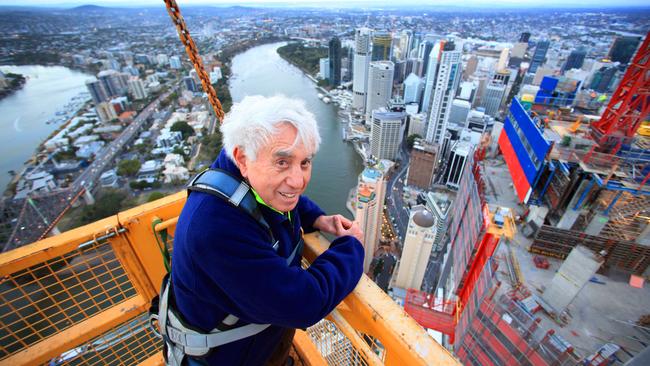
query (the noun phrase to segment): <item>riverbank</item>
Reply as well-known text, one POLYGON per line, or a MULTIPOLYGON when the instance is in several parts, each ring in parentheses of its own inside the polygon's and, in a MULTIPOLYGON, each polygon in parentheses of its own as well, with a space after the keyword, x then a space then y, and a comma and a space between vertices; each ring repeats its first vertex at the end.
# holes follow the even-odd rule
POLYGON ((27 79, 21 74, 11 73, 0 73, 0 100, 10 95, 16 91, 22 88, 25 84, 27 79))

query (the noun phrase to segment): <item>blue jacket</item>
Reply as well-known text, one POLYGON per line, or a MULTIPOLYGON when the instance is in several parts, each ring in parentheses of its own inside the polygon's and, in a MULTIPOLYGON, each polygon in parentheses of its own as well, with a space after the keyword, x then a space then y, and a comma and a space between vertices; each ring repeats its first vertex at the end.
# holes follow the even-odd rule
MULTIPOLYGON (((263 215, 271 227, 274 237, 280 244, 277 252, 273 250, 270 235, 253 218, 220 198, 201 192, 191 192, 177 222, 172 260, 172 282, 177 308, 188 324, 207 333, 215 328, 229 313, 241 318, 237 326, 250 323, 273 324, 261 333, 214 349, 205 359, 212 365, 264 365, 274 350, 283 332, 288 328, 306 328, 318 322, 334 309, 340 301, 354 289, 362 273, 364 253, 361 243, 352 236, 339 237, 331 243, 330 248, 316 259, 307 270, 300 268, 300 255, 287 267, 286 259, 300 239, 300 227, 307 233, 314 231, 313 222, 325 212, 305 196, 301 196, 297 205, 291 212, 291 219, 264 206, 259 205, 263 215)), ((223 151, 211 167, 223 169, 242 179, 238 169, 223 151)))

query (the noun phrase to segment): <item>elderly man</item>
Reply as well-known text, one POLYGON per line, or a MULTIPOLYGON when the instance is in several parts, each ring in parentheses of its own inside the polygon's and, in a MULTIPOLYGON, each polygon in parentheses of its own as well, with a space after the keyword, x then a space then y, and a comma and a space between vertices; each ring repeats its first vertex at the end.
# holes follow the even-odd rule
MULTIPOLYGON (((185 348, 186 364, 219 365, 239 365, 292 364, 287 356, 295 328, 309 327, 325 317, 356 285, 362 273, 363 263, 362 233, 357 224, 339 215, 328 216, 314 203, 302 194, 310 180, 313 158, 321 140, 314 116, 306 110, 302 102, 281 96, 269 97, 247 97, 232 109, 221 127, 225 146, 211 168, 224 171, 234 179, 246 182, 261 217, 247 213, 227 199, 200 189, 192 190, 179 218, 175 233, 172 272, 172 290, 175 307, 186 327, 199 334, 226 332, 244 334, 217 346, 195 352, 190 348, 185 348), (328 249, 305 270, 300 267, 300 254, 302 231, 307 233, 320 230, 337 236, 328 249)), ((185 336, 169 335, 174 340, 185 336)))

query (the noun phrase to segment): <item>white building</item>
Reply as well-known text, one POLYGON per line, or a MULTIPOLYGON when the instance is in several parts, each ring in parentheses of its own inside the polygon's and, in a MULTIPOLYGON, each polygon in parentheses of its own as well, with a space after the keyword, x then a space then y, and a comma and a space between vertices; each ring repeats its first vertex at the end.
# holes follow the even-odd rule
POLYGON ((426 128, 426 120, 427 116, 426 113, 421 113, 417 114, 413 114, 409 115, 409 127, 408 131, 407 136, 415 135, 416 134, 420 136, 424 136, 426 128))
POLYGON ((365 104, 367 95, 368 73, 369 64, 371 57, 371 30, 367 28, 358 28, 355 33, 355 48, 353 76, 353 108, 362 113, 366 112, 365 104))
POLYGON ((444 244, 442 241, 445 233, 448 212, 455 195, 452 191, 438 189, 434 189, 426 194, 426 205, 433 215, 435 222, 435 234, 433 247, 433 251, 439 252, 443 250, 444 244))
POLYGON ((329 79, 329 58, 321 58, 319 61, 319 73, 322 79, 329 79))
POLYGON ((366 167, 360 175, 358 180, 355 217, 355 221, 358 222, 364 233, 363 243, 365 252, 364 265, 364 272, 368 271, 375 252, 379 243, 384 201, 386 192, 386 174, 393 164, 391 161, 383 160, 371 167, 366 167))
POLYGON ((403 96, 405 104, 414 103, 420 103, 422 96, 424 85, 423 80, 414 73, 410 73, 404 82, 404 96, 403 96))
POLYGON ((100 185, 103 187, 117 187, 118 179, 115 169, 111 169, 106 171, 101 174, 100 179, 100 185))
POLYGON ((425 98, 422 104, 429 106, 426 110, 429 114, 428 124, 425 139, 430 143, 442 146, 442 140, 446 131, 452 101, 461 78, 462 70, 461 55, 461 51, 456 49, 454 43, 441 41, 437 43, 431 53, 428 67, 427 84, 425 88, 425 98), (430 91, 428 97, 426 91, 428 88, 430 91))
POLYGON ((182 66, 181 61, 179 56, 173 56, 169 58, 169 62, 170 68, 175 69, 181 69, 182 66))
POLYGON ((431 252, 433 247, 436 229, 435 225, 435 220, 431 212, 421 205, 414 207, 411 211, 402 253, 399 263, 395 282, 395 286, 406 289, 411 288, 420 290, 431 252))
POLYGON ((182 142, 183 141, 182 137, 182 133, 179 131, 175 131, 163 130, 160 135, 156 139, 156 146, 163 148, 170 148, 182 142))
POLYGON ((189 180, 189 172, 187 168, 182 166, 166 165, 163 172, 164 178, 164 182, 167 183, 185 182, 189 180))
POLYGON ((161 66, 165 65, 169 63, 169 57, 165 54, 158 54, 156 57, 157 64, 160 66, 161 66))
POLYGON ((99 151, 104 147, 105 143, 104 141, 92 141, 92 142, 79 146, 74 155, 79 158, 88 159, 94 156, 96 156, 99 151))
POLYGON ((129 79, 128 83, 129 91, 135 100, 138 100, 143 99, 147 97, 147 93, 143 82, 139 78, 134 76, 129 79))
POLYGON ((376 61, 370 63, 369 69, 366 106, 366 114, 370 115, 373 110, 380 108, 385 108, 392 95, 392 90, 394 70, 394 64, 390 61, 376 61))
POLYGON ((379 159, 395 160, 397 156, 402 139, 405 124, 406 114, 403 112, 388 112, 383 109, 377 109, 372 111, 371 124, 371 135, 370 142, 372 155, 379 159))

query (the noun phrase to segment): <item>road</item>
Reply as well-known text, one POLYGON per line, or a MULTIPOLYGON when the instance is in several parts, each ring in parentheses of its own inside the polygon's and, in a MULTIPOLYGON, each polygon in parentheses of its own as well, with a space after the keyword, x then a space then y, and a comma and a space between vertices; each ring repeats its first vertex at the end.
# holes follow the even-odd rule
POLYGON ((395 228, 401 244, 402 242, 403 244, 409 218, 409 210, 407 204, 404 202, 403 195, 404 182, 409 164, 409 153, 404 142, 400 147, 399 153, 400 163, 399 171, 391 176, 387 184, 387 188, 386 203, 389 215, 393 221, 393 227, 395 228))
POLYGON ((91 190, 99 177, 106 168, 111 165, 117 154, 120 153, 124 146, 133 139, 149 117, 157 110, 161 101, 177 90, 180 84, 179 84, 161 95, 153 101, 139 113, 131 124, 121 133, 119 137, 106 146, 96 155, 95 159, 79 177, 72 183, 73 191, 76 194, 82 187, 91 190))

